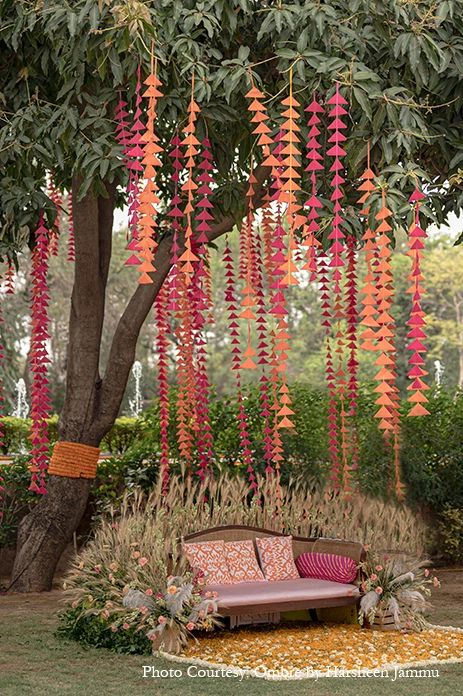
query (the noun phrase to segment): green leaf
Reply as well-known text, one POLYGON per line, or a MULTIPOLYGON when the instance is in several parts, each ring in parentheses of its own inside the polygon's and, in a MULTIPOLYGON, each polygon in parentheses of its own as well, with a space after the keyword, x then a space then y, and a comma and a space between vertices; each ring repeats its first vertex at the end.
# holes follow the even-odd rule
POLYGON ((368 97, 364 91, 361 88, 353 86, 353 93, 356 100, 370 121, 372 120, 372 111, 370 102, 368 97))
POLYGON ((67 23, 70 36, 72 37, 75 36, 77 29, 77 14, 71 11, 68 15, 67 23))

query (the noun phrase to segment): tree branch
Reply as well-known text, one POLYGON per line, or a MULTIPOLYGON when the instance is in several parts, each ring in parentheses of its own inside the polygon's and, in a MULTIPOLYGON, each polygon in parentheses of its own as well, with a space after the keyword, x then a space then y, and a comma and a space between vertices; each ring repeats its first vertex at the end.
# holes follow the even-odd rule
MULTIPOLYGON (((112 342, 106 370, 102 385, 100 407, 98 419, 95 423, 95 438, 98 432, 102 431, 101 438, 111 426, 117 416, 125 390, 130 371, 134 361, 137 341, 142 326, 171 267, 171 248, 173 236, 170 234, 163 238, 157 249, 154 264, 156 268, 156 272, 152 274, 153 283, 138 286, 128 304, 117 326, 112 342)), ((260 166, 253 172, 256 178, 255 191, 253 202, 255 209, 261 207, 266 189, 265 183, 270 173, 270 168, 260 166)), ((209 241, 213 241, 231 230, 236 222, 232 216, 227 216, 213 225, 208 235, 209 241)))
MULTIPOLYGON (((79 177, 73 180, 73 206, 76 254, 75 275, 71 301, 67 363, 66 397, 60 420, 60 438, 79 442, 83 435, 87 436, 88 423, 93 421, 95 413, 95 391, 100 383, 99 372, 100 347, 104 316, 105 292, 111 254, 113 217, 115 198, 115 186, 107 186, 108 198, 95 197, 90 191, 81 201, 76 198, 81 183, 79 177)), ((87 444, 94 444, 88 440, 87 444)))

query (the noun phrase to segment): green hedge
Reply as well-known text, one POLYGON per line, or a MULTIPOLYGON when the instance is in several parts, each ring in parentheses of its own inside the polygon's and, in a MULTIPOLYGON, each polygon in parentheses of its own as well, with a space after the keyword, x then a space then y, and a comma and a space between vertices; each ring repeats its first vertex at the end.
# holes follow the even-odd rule
MULTIPOLYGON (((30 447, 29 437, 31 425, 31 420, 9 416, 5 416, 0 418, 3 436, 3 445, 0 449, 0 453, 4 455, 13 454, 17 454, 28 451, 30 447)), ((58 416, 55 415, 47 420, 48 430, 48 437, 52 443, 56 441, 58 434, 58 416)))
MULTIPOLYGON (((126 417, 119 417, 101 443, 101 449, 115 455, 124 453, 143 433, 146 423, 141 419, 126 417)), ((4 455, 16 455, 29 450, 30 446, 29 437, 31 425, 31 420, 6 416, 0 418, 3 435, 3 445, 0 449, 0 453, 4 455)), ((52 445, 58 438, 58 416, 54 415, 47 420, 49 440, 52 445)))
MULTIPOLYGON (((408 503, 425 509, 445 526, 445 520, 454 519, 454 538, 448 541, 449 555, 451 546, 456 548, 455 558, 462 547, 457 522, 463 513, 463 393, 430 393, 429 409, 432 415, 421 418, 409 418, 405 415, 407 407, 403 405, 402 423, 401 462, 408 503)), ((155 404, 138 419, 119 418, 101 446, 116 455, 99 464, 97 482, 93 492, 93 511, 118 498, 126 488, 138 486, 148 490, 156 479, 159 465, 159 420, 155 404)), ((297 434, 284 434, 285 463, 282 469, 283 480, 296 477, 314 485, 323 485, 329 472, 327 421, 327 398, 325 393, 297 385, 291 389, 297 434)), ((386 497, 390 487, 391 455, 378 428, 374 416, 375 408, 373 390, 365 388, 360 394, 358 412, 355 423, 360 445, 360 463, 356 476, 361 490, 368 495, 386 497)), ((211 421, 215 445, 215 457, 212 464, 216 469, 228 468, 238 475, 246 469, 241 461, 236 399, 226 398, 213 398, 211 405, 211 421)), ((11 509, 5 511, 4 520, 0 528, 0 546, 8 538, 10 544, 17 525, 17 519, 37 498, 26 492, 28 479, 27 458, 21 457, 10 467, 3 467, 7 491, 6 500, 11 509)), ((257 390, 251 389, 246 394, 249 434, 257 469, 263 471, 262 423, 257 390)), ((169 440, 173 471, 180 471, 175 423, 174 397, 172 398, 169 440)), ((3 419, 9 421, 8 442, 19 442, 25 423, 12 423, 15 419, 3 419)))
MULTIPOLYGON (((408 404, 403 403, 401 410, 402 433, 401 440, 401 462, 404 481, 407 485, 409 502, 427 506, 433 510, 441 510, 447 504, 454 508, 463 508, 463 396, 462 392, 451 393, 442 391, 430 394, 429 408, 431 415, 419 418, 408 418, 408 404)), ((286 465, 283 469, 283 477, 298 476, 314 483, 324 483, 329 471, 327 416, 328 403, 326 393, 295 384, 291 390, 296 429, 296 434, 282 433, 286 465)), ((386 496, 390 485, 391 453, 377 427, 375 397, 371 387, 365 387, 361 390, 354 426, 358 436, 360 451, 360 463, 356 476, 362 491, 377 496, 386 496)), ((245 468, 241 462, 236 400, 227 397, 211 401, 211 421, 215 446, 215 465, 239 471, 245 468)), ((159 420, 155 405, 143 414, 142 434, 124 454, 123 460, 131 470, 148 461, 155 467, 159 458, 159 420)), ((249 435, 257 468, 263 471, 263 436, 257 389, 246 392, 246 406, 249 435)), ((174 461, 178 456, 174 402, 172 397, 169 432, 169 447, 174 461)))

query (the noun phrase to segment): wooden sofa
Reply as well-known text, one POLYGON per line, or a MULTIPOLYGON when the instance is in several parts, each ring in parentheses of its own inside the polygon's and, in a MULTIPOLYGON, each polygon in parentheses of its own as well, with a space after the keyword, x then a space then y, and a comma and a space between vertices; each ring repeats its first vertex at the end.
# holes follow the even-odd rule
MULTIPOLYGON (((356 586, 320 580, 300 578, 299 579, 274 582, 264 581, 221 586, 211 585, 209 588, 219 593, 218 606, 220 614, 225 617, 249 616, 266 614, 276 616, 281 612, 296 611, 303 609, 315 610, 319 608, 355 605, 359 600, 359 594, 356 586)), ((292 546, 294 559, 303 553, 312 551, 330 553, 350 557, 357 563, 363 559, 364 553, 363 547, 361 543, 328 538, 309 538, 293 536, 292 546)), ((227 525, 208 529, 187 535, 183 538, 183 543, 217 540, 231 541, 240 540, 253 540, 255 546, 256 537, 287 536, 276 531, 241 525, 227 525)))

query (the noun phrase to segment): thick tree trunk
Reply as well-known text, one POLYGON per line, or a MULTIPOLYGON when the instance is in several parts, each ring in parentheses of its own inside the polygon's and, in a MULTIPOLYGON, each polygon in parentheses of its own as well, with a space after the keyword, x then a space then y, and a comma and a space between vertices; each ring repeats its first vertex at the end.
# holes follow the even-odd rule
MULTIPOLYGON (((170 268, 171 248, 171 236, 167 235, 158 246, 155 262, 156 271, 152 284, 138 286, 118 324, 113 340, 104 378, 100 377, 99 365, 101 338, 104 316, 105 292, 110 259, 114 201, 114 189, 108 185, 108 198, 96 198, 89 193, 80 203, 73 195, 74 226, 76 250, 75 277, 70 314, 66 394, 64 406, 60 419, 59 435, 61 440, 97 446, 117 417, 135 355, 136 345, 140 330, 170 268)), ((22 521, 18 534, 17 552, 10 587, 13 592, 46 591, 51 589, 54 573, 59 560, 84 514, 92 484, 89 480, 55 476, 49 476, 48 493, 22 521)), ((261 167, 254 172, 257 180, 254 208, 260 205, 269 169, 261 167)), ((232 229, 235 220, 228 216, 214 225, 209 235, 211 241, 232 229)), ((79 181, 73 183, 73 192, 78 191, 79 181)))
MULTIPOLYGON (((65 404, 60 418, 59 435, 61 440, 98 446, 104 433, 98 421, 101 381, 99 373, 100 347, 104 316, 105 292, 111 252, 114 199, 114 189, 108 185, 108 198, 97 198, 90 193, 80 202, 74 195, 73 204, 76 253, 75 279, 72 296, 69 328, 68 365, 65 404)), ((14 591, 42 591, 51 589, 53 577, 57 564, 85 512, 92 481, 85 479, 49 476, 48 492, 22 521, 18 533, 17 550, 10 588, 14 591)), ((73 192, 77 191, 80 183, 77 179, 73 185, 73 192)))

